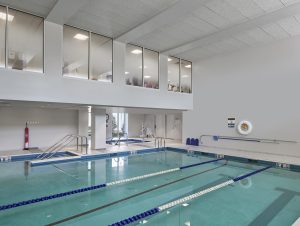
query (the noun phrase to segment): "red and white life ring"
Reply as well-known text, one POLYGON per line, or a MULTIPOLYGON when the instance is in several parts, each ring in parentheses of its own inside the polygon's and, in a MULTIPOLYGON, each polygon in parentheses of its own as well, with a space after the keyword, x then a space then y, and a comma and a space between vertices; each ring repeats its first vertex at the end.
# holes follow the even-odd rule
POLYGON ((252 124, 251 123, 251 122, 244 120, 240 122, 239 123, 237 127, 238 132, 242 135, 247 135, 251 133, 253 128, 252 124))

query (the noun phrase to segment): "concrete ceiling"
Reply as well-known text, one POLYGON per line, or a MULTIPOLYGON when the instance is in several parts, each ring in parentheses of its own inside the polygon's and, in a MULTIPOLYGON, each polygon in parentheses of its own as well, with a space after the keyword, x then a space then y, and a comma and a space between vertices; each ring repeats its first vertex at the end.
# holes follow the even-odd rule
POLYGON ((271 43, 279 40, 289 38, 300 34, 300 0, 163 0, 89 0, 85 1, 75 0, 0 0, 0 3, 43 16, 50 21, 62 24, 67 24, 79 27, 112 37, 119 41, 136 44, 171 55, 194 61, 237 50, 248 47, 271 43))

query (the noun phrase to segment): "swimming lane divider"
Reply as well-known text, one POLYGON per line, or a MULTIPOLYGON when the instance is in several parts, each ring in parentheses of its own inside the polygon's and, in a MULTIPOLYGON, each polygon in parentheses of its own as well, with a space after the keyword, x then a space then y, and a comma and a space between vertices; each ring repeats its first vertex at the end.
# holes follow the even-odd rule
POLYGON ((128 218, 112 224, 108 226, 120 226, 127 225, 132 223, 143 219, 160 212, 186 202, 194 199, 204 195, 208 193, 212 192, 225 187, 234 183, 241 180, 259 173, 268 169, 272 167, 273 166, 268 166, 243 175, 242 175, 217 185, 203 190, 193 194, 184 197, 165 204, 155 208, 148 210, 144 212, 128 218))
POLYGON ((174 172, 182 170, 188 168, 206 164, 215 162, 225 159, 223 158, 220 158, 212 160, 184 166, 167 170, 157 172, 134 177, 115 181, 97 185, 78 189, 70 191, 42 197, 28 200, 0 206, 0 211, 2 211, 32 204, 46 201, 61 198, 63 197, 81 193, 100 189, 107 187, 121 184, 136 181, 147 178, 174 172))

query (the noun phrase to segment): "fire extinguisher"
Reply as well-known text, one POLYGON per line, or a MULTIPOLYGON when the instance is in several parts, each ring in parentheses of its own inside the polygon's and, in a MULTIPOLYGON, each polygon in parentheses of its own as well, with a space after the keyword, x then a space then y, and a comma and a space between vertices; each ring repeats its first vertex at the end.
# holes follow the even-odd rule
POLYGON ((24 150, 29 150, 29 129, 27 125, 28 125, 26 121, 25 134, 25 139, 24 146, 24 150))

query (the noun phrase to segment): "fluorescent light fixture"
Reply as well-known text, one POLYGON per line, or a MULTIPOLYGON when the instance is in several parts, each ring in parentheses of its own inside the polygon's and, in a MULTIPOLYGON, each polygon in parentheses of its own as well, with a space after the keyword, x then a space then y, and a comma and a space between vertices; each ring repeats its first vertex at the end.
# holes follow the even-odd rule
POLYGON ((172 59, 170 58, 168 58, 168 62, 172 61, 172 59))
POLYGON ((191 64, 187 65, 184 66, 187 68, 191 68, 191 64))
POLYGON ((151 76, 147 75, 145 75, 144 78, 147 79, 151 78, 151 76))
POLYGON ((126 71, 125 73, 126 75, 130 73, 126 71))
MULTIPOLYGON (((0 19, 2 20, 6 20, 6 13, 0 12, 0 19)), ((13 15, 8 14, 8 18, 7 18, 9 22, 13 21, 14 17, 13 15)))
POLYGON ((141 54, 142 52, 143 51, 139 49, 135 49, 131 51, 131 53, 136 54, 141 54))
POLYGON ((184 203, 181 205, 185 207, 188 206, 190 205, 187 203, 184 203))
POLYGON ((83 41, 88 39, 89 37, 86 35, 84 35, 79 33, 75 35, 74 38, 79 40, 83 40, 83 41))

